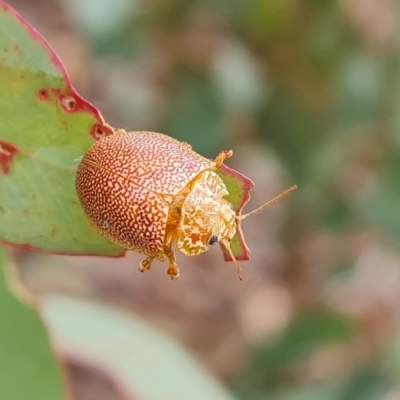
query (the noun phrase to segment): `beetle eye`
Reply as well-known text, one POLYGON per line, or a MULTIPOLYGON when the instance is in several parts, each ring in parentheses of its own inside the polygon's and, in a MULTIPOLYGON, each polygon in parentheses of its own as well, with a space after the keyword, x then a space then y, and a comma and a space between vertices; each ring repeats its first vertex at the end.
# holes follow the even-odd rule
POLYGON ((235 206, 231 203, 230 202, 230 207, 232 211, 235 211, 235 206))
POLYGON ((217 243, 218 241, 219 240, 217 235, 212 235, 209 241, 209 245, 213 245, 217 243))

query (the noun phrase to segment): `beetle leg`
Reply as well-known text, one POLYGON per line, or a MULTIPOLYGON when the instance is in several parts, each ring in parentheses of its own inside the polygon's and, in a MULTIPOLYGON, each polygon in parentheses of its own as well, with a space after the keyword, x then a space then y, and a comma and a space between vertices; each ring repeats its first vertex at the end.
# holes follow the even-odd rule
POLYGON ((150 270, 152 261, 154 260, 154 257, 149 257, 144 260, 141 261, 139 266, 139 270, 140 272, 144 272, 150 270))
POLYGON ((167 271, 167 273, 171 280, 176 280, 179 276, 179 269, 177 265, 175 256, 171 248, 169 248, 166 252, 166 256, 168 257, 169 261, 169 267, 167 271))
POLYGON ((219 168, 223 163, 225 159, 230 157, 233 155, 233 151, 231 150, 224 150, 219 153, 219 154, 215 159, 216 167, 219 168))

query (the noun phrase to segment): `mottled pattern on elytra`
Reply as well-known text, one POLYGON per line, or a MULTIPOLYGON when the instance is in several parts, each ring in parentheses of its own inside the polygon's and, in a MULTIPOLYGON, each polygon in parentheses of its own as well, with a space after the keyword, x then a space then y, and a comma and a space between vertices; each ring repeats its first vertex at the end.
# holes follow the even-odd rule
POLYGON ((164 246, 169 207, 174 196, 180 191, 203 170, 214 167, 215 163, 193 152, 189 145, 179 142, 167 136, 150 132, 124 132, 108 136, 94 143, 85 155, 77 171, 76 185, 79 198, 86 214, 97 229, 110 240, 121 246, 156 258, 162 261, 166 260, 164 246))
POLYGON ((202 171, 215 167, 215 162, 205 158, 193 151, 190 145, 178 141, 168 136, 152 132, 123 132, 108 136, 95 143, 86 154, 86 158, 97 164, 109 169, 121 176, 127 177, 131 182, 155 192, 161 194, 174 196, 180 191, 196 176, 202 171))
POLYGON ((84 162, 78 170, 76 183, 84 211, 90 220, 101 233, 115 243, 125 248, 134 250, 157 258, 163 261, 167 258, 161 254, 164 254, 165 221, 168 215, 169 206, 161 196, 144 188, 139 189, 127 179, 115 174, 109 170, 84 162))
POLYGON ((204 171, 196 180, 191 191, 187 196, 183 204, 181 212, 181 218, 177 227, 176 234, 176 245, 179 251, 188 256, 195 256, 202 253, 208 249, 208 243, 212 235, 217 235, 219 239, 224 238, 229 240, 234 236, 236 229, 235 213, 230 207, 229 202, 222 197, 229 194, 223 181, 215 172, 209 171, 204 171))

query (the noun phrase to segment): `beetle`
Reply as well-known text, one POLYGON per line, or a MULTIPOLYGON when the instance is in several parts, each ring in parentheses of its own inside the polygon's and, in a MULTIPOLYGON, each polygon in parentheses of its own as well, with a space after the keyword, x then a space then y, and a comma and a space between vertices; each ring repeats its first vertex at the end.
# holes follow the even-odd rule
POLYGON ((187 256, 196 256, 208 250, 208 246, 220 243, 229 253, 236 266, 239 278, 242 279, 241 268, 232 251, 229 243, 236 233, 239 222, 264 208, 296 188, 294 186, 247 214, 237 215, 233 206, 225 198, 229 193, 223 181, 215 171, 223 164, 225 159, 232 156, 232 151, 221 151, 214 160, 208 159, 193 151, 190 145, 160 133, 141 131, 130 132, 120 129, 113 134, 96 141, 83 156, 76 174, 76 190, 84 212, 93 226, 104 236, 116 244, 147 256, 139 265, 140 272, 150 270, 153 260, 169 261, 167 273, 173 281, 180 275, 172 245, 175 244, 178 251, 187 256))

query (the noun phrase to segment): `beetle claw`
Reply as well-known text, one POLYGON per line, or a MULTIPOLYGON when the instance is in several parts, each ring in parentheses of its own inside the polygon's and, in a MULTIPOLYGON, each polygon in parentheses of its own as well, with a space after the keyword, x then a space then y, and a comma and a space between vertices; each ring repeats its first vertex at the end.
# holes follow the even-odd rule
POLYGON ((168 267, 167 273, 170 278, 172 281, 177 279, 179 277, 180 271, 179 273, 179 268, 175 265, 177 264, 170 264, 169 269, 168 267))
POLYGON ((154 258, 153 257, 149 257, 144 260, 141 261, 138 270, 143 273, 144 272, 150 270, 151 266, 151 264, 154 258))

